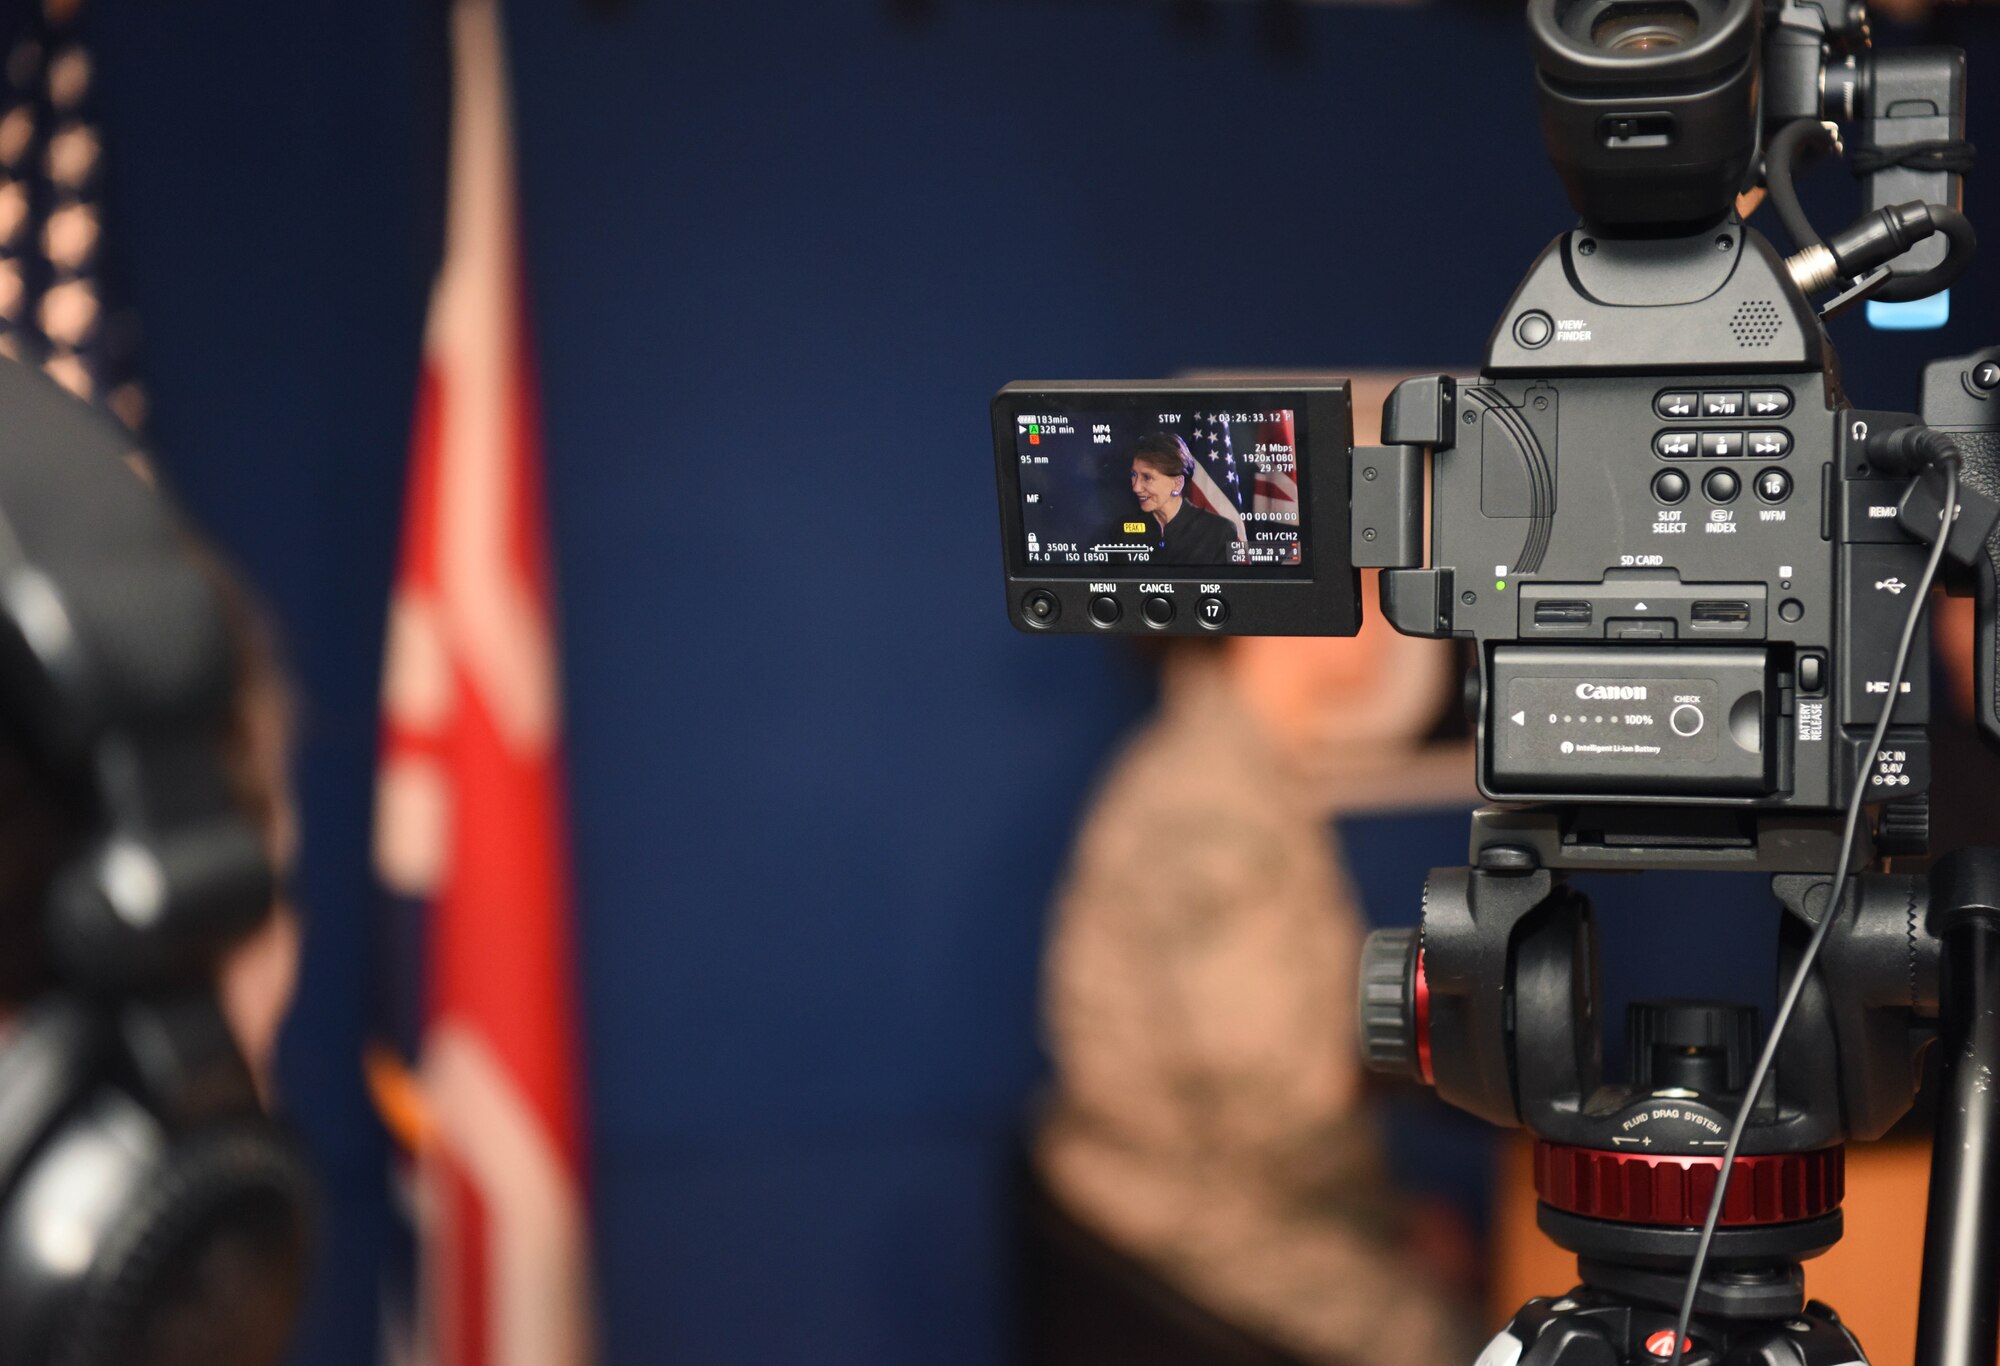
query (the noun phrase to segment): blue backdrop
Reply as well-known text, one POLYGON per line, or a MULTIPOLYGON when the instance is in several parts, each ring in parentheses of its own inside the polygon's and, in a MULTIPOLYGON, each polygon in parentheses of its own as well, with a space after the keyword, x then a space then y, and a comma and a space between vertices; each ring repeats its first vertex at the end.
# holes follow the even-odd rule
MULTIPOLYGON (((1019 638, 1003 617, 985 414, 990 391, 1013 377, 1152 375, 1190 366, 1427 366, 1474 357, 1518 273, 1568 214, 1540 152, 1517 15, 1360 9, 1310 13, 1295 55, 1269 52, 1252 6, 1223 5, 1204 33, 1175 28, 1167 5, 945 0, 919 21, 861 1, 699 5, 633 0, 610 17, 546 0, 510 12, 531 288, 544 387, 578 861, 597 1229, 609 1362, 894 1364, 1006 1360, 1008 1174, 1023 1105, 1039 1074, 1033 994, 1044 899, 1091 772, 1147 696, 1144 671, 1101 642, 1019 638)), ((436 4, 98 0, 115 233, 146 320, 156 437, 174 484, 271 597, 310 697, 304 755, 308 969, 284 1053, 284 1092, 330 1183, 330 1247, 298 1360, 351 1365, 373 1352, 372 1286, 386 1228, 383 1139, 369 1118, 355 1064, 368 1003, 367 826, 382 629, 421 316, 437 242, 443 99, 442 12, 436 4)), ((1988 282, 1941 337, 1847 337, 1851 387, 1863 404, 1905 404, 1920 355, 1993 341, 1988 282)), ((1407 918, 1416 887, 1364 873, 1385 917, 1407 918)), ((1975 66, 1976 128, 1993 127, 1992 85, 1975 66)), ((1662 892, 1656 921, 1692 913, 1662 892)), ((1417 869, 1435 833, 1403 847, 1417 869)))

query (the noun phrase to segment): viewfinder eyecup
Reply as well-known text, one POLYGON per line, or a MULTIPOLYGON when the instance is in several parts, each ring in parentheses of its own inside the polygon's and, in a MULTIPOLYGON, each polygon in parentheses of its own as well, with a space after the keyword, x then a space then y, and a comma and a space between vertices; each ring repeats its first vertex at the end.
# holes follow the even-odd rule
POLYGON ((1610 235, 1663 236, 1697 231, 1727 216, 1747 182, 1757 145, 1757 72, 1762 10, 1759 0, 1530 0, 1528 11, 1545 142, 1574 207, 1593 230, 1610 235))

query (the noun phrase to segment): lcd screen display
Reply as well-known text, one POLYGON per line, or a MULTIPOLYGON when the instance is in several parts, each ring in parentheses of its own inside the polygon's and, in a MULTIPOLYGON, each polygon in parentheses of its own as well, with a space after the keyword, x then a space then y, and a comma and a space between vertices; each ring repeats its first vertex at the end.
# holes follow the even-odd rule
POLYGON ((1159 392, 1138 397, 1128 407, 1101 407, 1103 395, 1091 395, 1092 407, 1070 410, 1047 409, 1014 414, 1025 563, 1029 572, 1118 574, 1144 568, 1236 571, 1257 577, 1302 575, 1308 570, 1299 408, 1265 403, 1272 395, 1229 394, 1227 409, 1213 402, 1224 395, 1189 393, 1184 397, 1159 392))

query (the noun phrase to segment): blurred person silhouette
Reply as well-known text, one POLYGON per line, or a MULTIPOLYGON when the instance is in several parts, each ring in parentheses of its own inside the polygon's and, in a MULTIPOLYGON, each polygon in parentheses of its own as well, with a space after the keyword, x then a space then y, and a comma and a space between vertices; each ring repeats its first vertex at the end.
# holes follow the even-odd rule
POLYGON ((1424 743, 1459 706, 1456 659, 1449 643, 1401 637, 1374 614, 1357 638, 1182 639, 1166 651, 1157 710, 1111 764, 1082 826, 1058 897, 1044 969, 1044 1021, 1056 1076, 1034 1147, 1039 1179, 1064 1212, 1227 1322, 1306 1361, 1401 1366, 1472 1360, 1480 1346, 1466 1289, 1471 1247, 1440 1245, 1434 1225, 1412 1217, 1387 1178, 1382 1141, 1365 1098, 1353 1002, 1364 923, 1331 822, 1339 812, 1472 802, 1472 754, 1465 743, 1424 743))
MULTIPOLYGON (((111 721, 97 753, 123 763, 89 795, 57 765, 38 726, 21 716, 18 667, 9 656, 8 707, 0 718, 0 1105, 10 1117, 0 1136, 0 1262, 1 1362, 133 1366, 273 1366, 285 1355, 304 1284, 313 1183, 295 1144, 264 1116, 277 1037, 296 982, 300 920, 280 890, 299 843, 289 776, 292 697, 269 627, 246 586, 165 512, 142 461, 131 455, 79 471, 79 489, 123 532, 88 538, 81 554, 41 532, 26 562, 63 564, 49 581, 71 615, 95 684, 149 687, 154 712, 111 721), (121 842, 137 837, 160 868, 163 939, 124 941, 74 932, 78 871, 110 868, 121 842), (166 684, 151 660, 182 649, 181 659, 207 682, 166 684), (133 578, 167 582, 150 612, 128 612, 133 578)), ((45 395, 13 393, 22 371, 0 373, 0 408, 62 432, 58 457, 87 463, 126 437, 32 409, 45 395)), ((9 492, 27 483, 43 518, 89 528, 74 517, 79 494, 43 470, 22 478, 8 449, 0 453, 9 492)), ((9 496, 0 505, 18 530, 28 521, 9 496)), ((18 565, 6 564, 6 583, 18 592, 18 565)))
POLYGON ((1196 467, 1194 457, 1180 436, 1163 430, 1140 438, 1132 449, 1129 486, 1139 509, 1157 528, 1148 535, 1160 553, 1157 563, 1177 565, 1221 565, 1231 563, 1231 549, 1238 541, 1237 530, 1228 520, 1195 504, 1186 495, 1196 467))
POLYGON ((1420 1266, 1367 1108, 1354 1025, 1354 978, 1364 926, 1329 820, 1342 809, 1409 806, 1470 795, 1470 756, 1460 745, 1418 750, 1457 689, 1450 648, 1400 637, 1378 624, 1355 640, 1246 638, 1179 644, 1166 657, 1158 712, 1116 759, 1084 824, 1061 892, 1045 968, 1045 1017, 1057 1083, 1036 1144, 1040 1174, 1065 1210, 1221 1316, 1318 1362, 1471 1360, 1479 1345, 1442 1269, 1420 1266))

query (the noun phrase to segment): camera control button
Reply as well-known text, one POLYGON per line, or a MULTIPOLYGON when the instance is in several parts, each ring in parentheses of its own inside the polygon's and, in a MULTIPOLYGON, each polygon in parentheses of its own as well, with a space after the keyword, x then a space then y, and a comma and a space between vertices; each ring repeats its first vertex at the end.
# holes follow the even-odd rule
POLYGON ((1149 625, 1156 628, 1164 628, 1175 619, 1175 606, 1171 599, 1161 596, 1147 597, 1142 606, 1142 614, 1149 625))
POLYGON ((1680 470, 1670 469, 1658 473, 1652 482, 1652 489, 1657 500, 1664 504, 1672 505, 1681 502, 1689 492, 1689 481, 1680 470))
POLYGON ((1022 603, 1023 619, 1032 627, 1045 628, 1053 624, 1060 617, 1060 604, 1054 595, 1046 590, 1036 589, 1026 595, 1022 603))
POLYGON ((1756 475, 1755 490, 1758 498, 1767 503, 1781 503, 1788 497, 1791 490, 1791 480, 1784 471, 1777 469, 1767 469, 1756 475))
POLYGON ((1221 596, 1209 595, 1201 598, 1198 604, 1198 619, 1203 626, 1212 629, 1218 629, 1226 623, 1230 614, 1227 602, 1221 596))
POLYGON ((1798 688, 1801 693, 1815 695, 1821 693, 1825 687, 1825 661, 1823 656, 1815 653, 1807 653, 1800 656, 1798 660, 1797 676, 1798 688))
POLYGON ((1685 458, 1695 454, 1698 440, 1696 433, 1685 431, 1661 431, 1654 439, 1654 450, 1661 458, 1685 458))
POLYGON ((1122 618, 1122 606, 1115 596, 1101 593, 1090 600, 1088 611, 1091 621, 1098 626, 1107 628, 1116 624, 1122 618))
POLYGON ((1745 411, 1745 397, 1743 391, 1704 391, 1702 395, 1701 416, 1705 419, 1722 419, 1741 417, 1745 411))
POLYGON ((1675 734, 1683 738, 1691 738, 1700 732, 1705 722, 1704 714, 1699 707, 1692 704, 1681 704, 1674 709, 1670 715, 1670 724, 1675 734))
POLYGON ((1700 437, 1700 455, 1706 459, 1728 459, 1742 456, 1745 446, 1744 433, 1736 431, 1713 431, 1702 433, 1700 437))
POLYGON ((1751 431, 1746 435, 1750 455, 1762 458, 1784 458, 1790 451, 1792 444, 1791 435, 1786 431, 1780 429, 1751 431))
POLYGON ((1790 412, 1793 401, 1791 393, 1783 389, 1751 391, 1748 396, 1748 414, 1754 418, 1782 418, 1790 412))
POLYGON ((1552 320, 1543 312, 1531 311, 1523 314, 1516 320, 1513 331, 1515 339, 1522 346, 1530 349, 1538 348, 1548 342, 1554 331, 1552 320))
POLYGON ((1691 391, 1667 391, 1656 396, 1654 410, 1659 417, 1669 420, 1687 420, 1694 417, 1699 400, 1698 394, 1691 391))
POLYGON ((1726 469, 1718 469, 1710 472, 1703 481, 1704 492, 1711 501, 1724 504, 1731 502, 1735 499, 1740 491, 1740 482, 1735 473, 1726 469))

